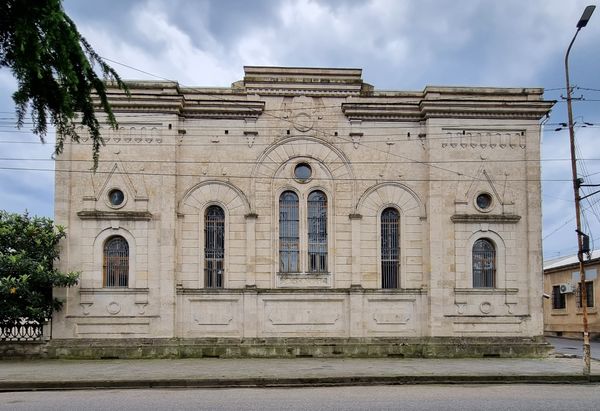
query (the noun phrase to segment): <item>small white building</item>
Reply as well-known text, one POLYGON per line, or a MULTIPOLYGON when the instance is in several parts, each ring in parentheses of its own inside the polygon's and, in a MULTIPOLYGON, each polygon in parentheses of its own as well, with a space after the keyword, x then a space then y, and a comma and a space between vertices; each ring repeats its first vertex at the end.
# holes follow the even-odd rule
POLYGON ((68 144, 56 164, 56 222, 67 227, 68 237, 63 245, 61 268, 81 271, 79 286, 55 292, 67 301, 52 323, 53 344, 61 355, 98 356, 90 348, 109 356, 196 355, 516 355, 543 352, 540 162, 540 121, 552 107, 539 88, 426 87, 423 91, 380 91, 363 82, 360 69, 245 67, 245 78, 228 88, 185 88, 170 82, 130 82, 131 98, 111 89, 111 102, 120 126, 117 132, 106 128, 98 172, 91 173, 90 140, 84 135, 80 144, 68 144))

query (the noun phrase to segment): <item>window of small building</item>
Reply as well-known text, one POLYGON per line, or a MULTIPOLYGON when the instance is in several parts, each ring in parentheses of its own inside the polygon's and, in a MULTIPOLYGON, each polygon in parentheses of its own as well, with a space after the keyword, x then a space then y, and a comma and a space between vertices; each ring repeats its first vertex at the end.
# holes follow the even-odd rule
POLYGON ((495 287, 496 263, 496 252, 494 244, 488 239, 483 238, 478 240, 473 244, 472 255, 473 287, 476 288, 491 288, 495 287))
POLYGON ((128 287, 129 273, 129 247, 127 241, 121 236, 112 236, 105 243, 103 253, 103 279, 104 287, 119 287, 123 288, 128 287))
POLYGON ((279 267, 280 272, 285 273, 295 273, 299 272, 299 200, 297 194, 292 191, 286 191, 281 194, 279 201, 279 258, 280 262, 279 267))
POLYGON ((400 231, 399 227, 400 219, 400 213, 394 208, 386 208, 381 215, 381 262, 382 288, 399 288, 400 257, 400 231))
POLYGON ((307 207, 308 245, 308 271, 314 273, 323 273, 327 271, 327 196, 321 191, 312 191, 308 197, 307 207))
POLYGON ((224 228, 225 222, 225 214, 221 207, 215 205, 207 207, 205 215, 205 247, 204 252, 205 260, 204 264, 205 278, 205 286, 208 288, 223 288, 223 282, 224 263, 225 243, 225 232, 224 228))
MULTIPOLYGON (((586 295, 587 307, 594 307, 594 292, 593 281, 586 281, 585 286, 586 284, 586 295)), ((582 294, 581 285, 580 281, 577 285, 577 293, 576 298, 577 304, 577 308, 581 308, 582 306, 582 294)))
POLYGON ((565 309, 566 307, 566 295, 560 292, 560 285, 556 285, 552 287, 552 309, 565 309))

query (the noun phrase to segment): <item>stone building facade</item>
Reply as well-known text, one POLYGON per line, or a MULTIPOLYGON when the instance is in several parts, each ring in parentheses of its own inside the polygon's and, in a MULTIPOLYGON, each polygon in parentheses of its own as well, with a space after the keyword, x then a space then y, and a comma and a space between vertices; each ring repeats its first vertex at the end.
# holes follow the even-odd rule
MULTIPOLYGON (((540 170, 540 122, 554 103, 543 100, 541 88, 426 87, 422 92, 380 91, 363 81, 360 69, 245 67, 245 78, 228 88, 185 88, 170 82, 130 82, 131 97, 112 89, 111 100, 120 129, 105 129, 99 169, 91 174, 89 139, 84 136, 80 144, 67 144, 56 165, 56 222, 68 227, 61 260, 64 269, 82 271, 79 286, 55 293, 67 303, 52 321, 54 342, 109 341, 127 346, 127 341, 211 341, 228 346, 225 353, 265 355, 302 341, 322 354, 343 354, 350 343, 355 354, 363 349, 390 354, 401 340, 414 349, 426 351, 434 341, 445 344, 493 341, 499 351, 527 342, 536 346, 543 332, 540 170)), ((299 354, 298 346, 284 353, 299 354)))

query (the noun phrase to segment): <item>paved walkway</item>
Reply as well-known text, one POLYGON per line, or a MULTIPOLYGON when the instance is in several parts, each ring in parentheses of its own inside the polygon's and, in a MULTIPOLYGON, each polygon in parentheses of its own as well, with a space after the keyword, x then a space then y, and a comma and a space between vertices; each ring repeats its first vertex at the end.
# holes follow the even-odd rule
POLYGON ((513 359, 298 359, 210 359, 113 360, 58 360, 0 361, 0 391, 47 389, 118 388, 175 387, 309 386, 330 385, 408 384, 424 383, 508 383, 512 382, 543 383, 571 382, 575 383, 600 382, 600 361, 592 361, 592 378, 584 378, 582 374, 582 360, 576 358, 513 359))

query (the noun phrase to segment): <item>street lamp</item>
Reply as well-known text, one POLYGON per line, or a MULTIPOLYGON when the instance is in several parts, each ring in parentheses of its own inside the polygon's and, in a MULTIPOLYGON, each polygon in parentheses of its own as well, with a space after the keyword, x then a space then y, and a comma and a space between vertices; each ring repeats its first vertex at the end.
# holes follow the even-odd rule
POLYGON ((587 297, 585 281, 585 273, 583 256, 584 252, 584 238, 585 234, 581 232, 580 206, 581 196, 580 198, 579 190, 583 181, 578 178, 577 170, 575 146, 574 123, 573 119, 571 89, 569 77, 568 62, 569 54, 575 40, 580 30, 586 26, 595 8, 594 4, 586 7, 580 19, 577 24, 577 30, 570 43, 565 56, 566 91, 567 95, 568 124, 570 139, 571 163, 572 168, 573 186, 575 201, 576 223, 576 228, 578 243, 578 254, 580 277, 580 293, 583 322, 583 350, 584 366, 583 371, 584 375, 590 375, 590 356, 591 358, 587 310, 587 297))

